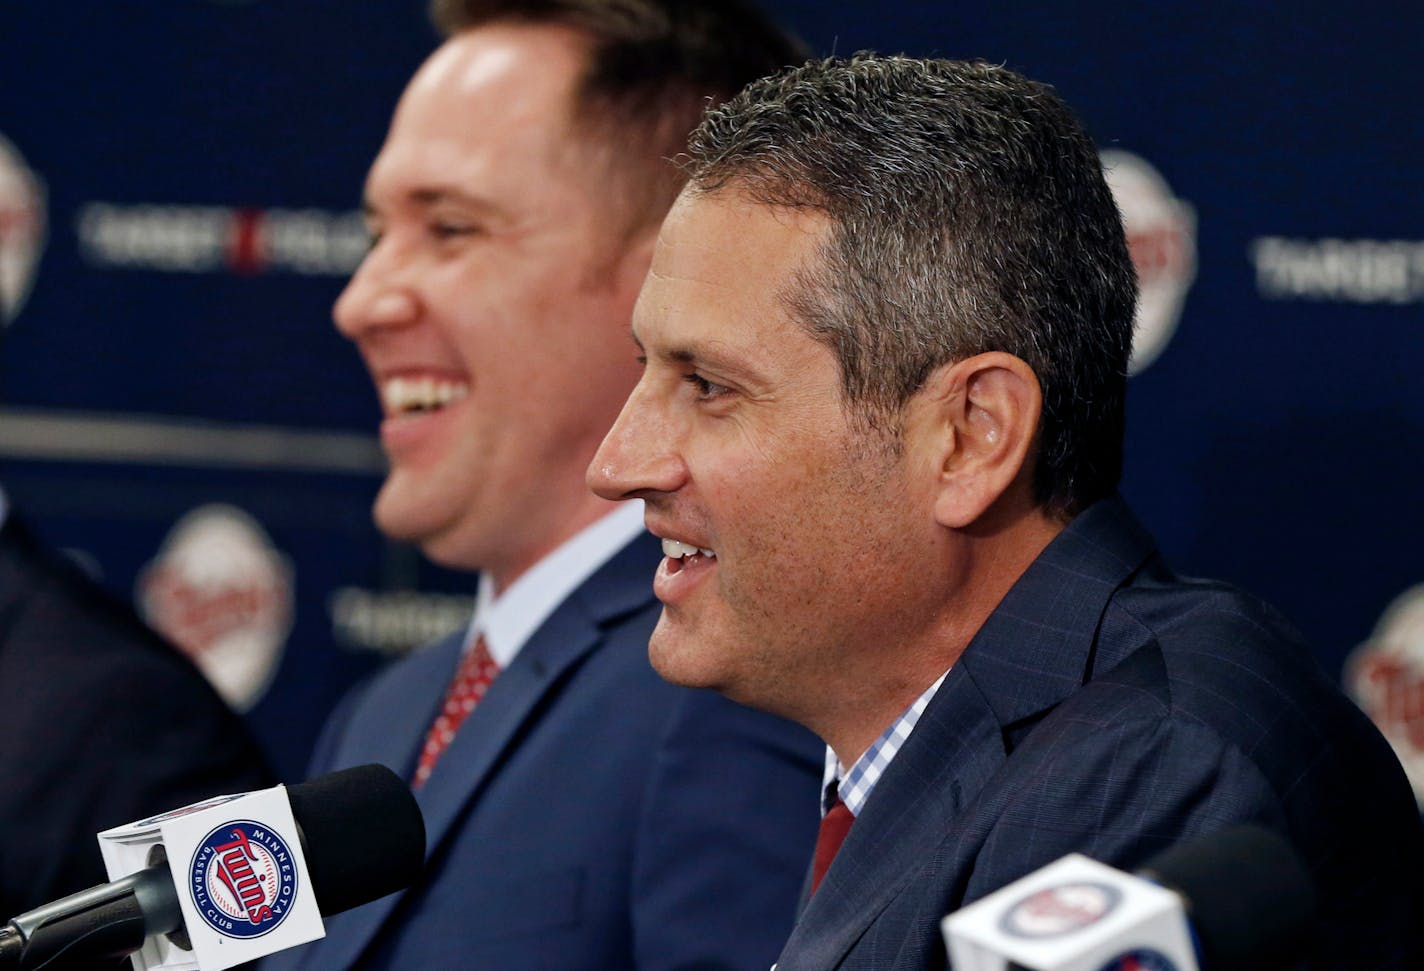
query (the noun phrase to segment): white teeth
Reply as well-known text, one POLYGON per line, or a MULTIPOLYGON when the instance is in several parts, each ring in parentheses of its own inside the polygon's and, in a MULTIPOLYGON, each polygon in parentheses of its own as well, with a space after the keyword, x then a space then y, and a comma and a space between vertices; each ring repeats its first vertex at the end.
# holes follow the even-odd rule
POLYGON ((697 550, 694 548, 677 540, 665 538, 662 541, 662 550, 665 556, 675 559, 679 559, 697 550))
POLYGON ((386 412, 394 414, 437 409, 465 397, 469 393, 467 384, 426 377, 422 378, 403 378, 397 377, 386 382, 382 389, 382 397, 386 412))
POLYGON ((664 555, 670 558, 679 559, 701 553, 710 558, 715 558, 715 553, 712 549, 701 548, 673 539, 664 538, 661 542, 664 555))

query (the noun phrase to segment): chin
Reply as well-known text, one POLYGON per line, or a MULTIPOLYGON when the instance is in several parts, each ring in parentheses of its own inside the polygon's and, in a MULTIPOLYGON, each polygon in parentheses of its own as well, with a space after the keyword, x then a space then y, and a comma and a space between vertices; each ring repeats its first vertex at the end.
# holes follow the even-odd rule
POLYGON ((455 558, 447 547, 451 545, 449 535, 453 531, 443 522, 431 515, 431 508, 418 502, 413 502, 391 487, 389 480, 378 495, 373 506, 373 519, 380 532, 389 540, 418 546, 429 559, 443 566, 459 567, 459 562, 449 562, 455 558))
POLYGON ((689 673, 686 669, 686 665, 679 663, 678 659, 666 655, 650 644, 650 651, 649 656, 651 665, 657 674, 667 682, 684 687, 706 687, 689 677, 689 673))
POLYGON ((649 640, 649 656, 652 667, 664 680, 682 687, 714 690, 729 696, 734 694, 727 666, 719 662, 719 656, 711 637, 699 637, 684 631, 672 632, 667 629, 666 612, 649 640))
POLYGON ((696 658, 696 646, 685 632, 674 633, 669 631, 665 608, 649 640, 649 659, 653 668, 664 680, 680 686, 701 688, 711 686, 698 677, 696 658))
POLYGON ((382 534, 389 539, 401 542, 420 543, 422 538, 422 531, 416 518, 406 509, 398 496, 393 495, 389 483, 378 494, 372 509, 373 521, 382 534))

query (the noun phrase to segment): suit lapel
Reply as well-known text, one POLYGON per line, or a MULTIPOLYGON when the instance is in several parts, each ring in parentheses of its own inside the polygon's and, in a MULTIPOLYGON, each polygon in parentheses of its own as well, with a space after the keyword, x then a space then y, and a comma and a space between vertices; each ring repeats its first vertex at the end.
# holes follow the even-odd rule
MULTIPOLYGON (((408 780, 412 776, 416 756, 438 708, 461 653, 464 632, 451 635, 403 662, 417 666, 408 683, 396 690, 378 681, 371 696, 361 698, 337 755, 338 764, 380 762, 408 780)), ((350 968, 406 895, 402 891, 325 920, 327 939, 307 949, 300 960, 302 969, 350 968)), ((431 823, 420 793, 415 794, 426 825, 426 861, 430 859, 432 843, 431 823)))
POLYGON ((595 621, 578 603, 565 603, 540 627, 506 670, 499 674, 478 706, 470 714, 416 797, 426 821, 428 857, 435 854, 468 803, 487 784, 501 756, 532 711, 572 665, 597 646, 601 634, 595 621))
POLYGON ((461 656, 465 633, 461 630, 422 650, 408 662, 419 666, 419 670, 411 673, 410 683, 384 692, 381 696, 363 699, 356 717, 362 720, 350 726, 343 748, 360 753, 362 761, 377 761, 390 767, 407 781, 413 776, 417 756, 427 733, 443 702, 444 694, 461 656))
POLYGON ((470 802, 485 787, 521 727, 544 698, 557 688, 574 665, 602 644, 604 626, 652 600, 652 572, 657 562, 657 544, 645 533, 619 553, 585 582, 537 629, 507 669, 501 672, 477 707, 470 714, 417 797, 426 821, 428 858, 436 853, 470 802))
POLYGON ((1007 730, 1040 717, 1091 678, 1098 630, 1112 594, 1129 580, 1155 550, 1155 543, 1117 496, 1091 506, 1065 529, 1027 569, 972 640, 959 664, 979 686, 998 723, 1007 730))
POLYGON ((951 672, 857 818, 829 870, 798 921, 777 965, 783 971, 803 971, 836 967, 884 909, 925 864, 928 849, 949 831, 963 803, 979 790, 1005 758, 997 721, 974 683, 957 668, 951 672))
MULTIPOLYGON (((560 685, 571 668, 601 644, 605 626, 652 601, 651 579, 659 554, 657 539, 643 533, 591 576, 537 630, 467 718, 416 798, 426 826, 426 859, 428 863, 463 818, 466 808, 496 773, 502 756, 539 703, 560 685)), ((427 703, 407 704, 383 724, 361 726, 367 737, 367 752, 381 750, 394 758, 386 764, 410 766, 435 714, 459 657, 461 642, 457 638, 430 650, 431 669, 421 674, 431 693, 427 703)), ((330 950, 312 956, 322 968, 351 966, 400 903, 405 894, 393 894, 344 916, 330 950)))
MULTIPOLYGON (((942 844, 957 840, 969 855, 977 845, 972 827, 993 822, 961 814, 1005 764, 1012 747, 1033 724, 1089 678, 1097 629, 1112 593, 1131 576, 1154 550, 1153 540, 1115 497, 1084 511, 1030 566, 967 647, 865 805, 815 895, 810 899, 777 965, 783 971, 837 967, 877 918, 911 880, 925 879, 925 866, 969 866, 969 858, 935 853, 942 844)), ((933 876, 937 884, 954 882, 933 876)))

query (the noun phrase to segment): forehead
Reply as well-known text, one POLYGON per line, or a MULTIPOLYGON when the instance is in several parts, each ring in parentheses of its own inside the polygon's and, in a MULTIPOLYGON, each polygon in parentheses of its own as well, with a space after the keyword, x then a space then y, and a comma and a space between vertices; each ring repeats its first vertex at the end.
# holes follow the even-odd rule
POLYGON ((587 41, 577 32, 560 26, 495 23, 463 32, 448 40, 427 59, 406 88, 397 107, 387 139, 368 176, 368 193, 379 196, 384 190, 403 191, 414 181, 470 188, 494 180, 487 192, 517 189, 520 183, 538 183, 562 174, 558 165, 574 151, 571 125, 576 86, 586 65, 587 41))
POLYGON ((762 205, 729 188, 711 194, 683 191, 664 222, 653 255, 652 267, 639 300, 635 322, 635 336, 641 341, 697 335, 712 340, 734 328, 751 340, 770 337, 792 327, 804 336, 804 327, 792 317, 787 298, 801 283, 802 272, 817 265, 823 243, 830 235, 830 221, 816 211, 762 205))

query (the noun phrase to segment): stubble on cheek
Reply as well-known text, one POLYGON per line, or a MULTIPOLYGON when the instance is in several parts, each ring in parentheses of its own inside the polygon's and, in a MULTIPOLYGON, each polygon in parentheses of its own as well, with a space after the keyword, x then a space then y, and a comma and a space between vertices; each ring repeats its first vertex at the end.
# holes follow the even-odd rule
POLYGON ((770 451, 753 446, 738 466, 724 466, 724 482, 736 485, 738 502, 719 504, 718 530, 705 532, 718 550, 717 572, 692 600, 664 609, 650 642, 650 656, 657 671, 673 683, 712 688, 755 707, 784 712, 796 707, 795 696, 822 681, 842 651, 862 648, 842 621, 855 617, 878 590, 883 595, 885 578, 865 575, 861 560, 868 547, 894 541, 880 513, 896 466, 894 452, 859 438, 798 430, 797 440, 770 451), (869 592, 859 585, 863 579, 872 582, 869 592))

